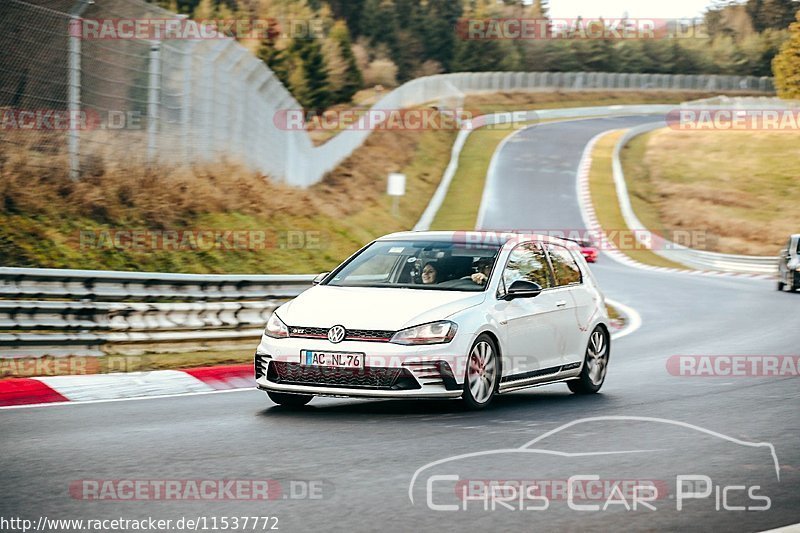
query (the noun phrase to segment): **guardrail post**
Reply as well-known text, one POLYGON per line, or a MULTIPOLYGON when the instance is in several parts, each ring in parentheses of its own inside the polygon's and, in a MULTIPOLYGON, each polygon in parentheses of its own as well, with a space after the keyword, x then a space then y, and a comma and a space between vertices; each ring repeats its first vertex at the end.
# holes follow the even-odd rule
POLYGON ((149 164, 154 161, 157 144, 158 124, 158 112, 160 92, 160 41, 151 41, 150 45, 149 62, 149 76, 148 89, 147 112, 148 120, 147 143, 147 158, 149 164))
POLYGON ((195 45, 195 41, 188 41, 187 48, 184 52, 183 63, 183 69, 181 115, 181 132, 185 163, 190 163, 192 155, 191 122, 191 115, 193 102, 192 98, 193 82, 193 50, 195 45))
POLYGON ((81 15, 89 5, 93 4, 94 0, 80 0, 70 12, 68 43, 68 100, 67 107, 69 118, 68 149, 69 157, 69 177, 76 182, 80 177, 80 140, 79 117, 81 105, 80 101, 81 85, 81 41, 82 37, 81 26, 81 15))

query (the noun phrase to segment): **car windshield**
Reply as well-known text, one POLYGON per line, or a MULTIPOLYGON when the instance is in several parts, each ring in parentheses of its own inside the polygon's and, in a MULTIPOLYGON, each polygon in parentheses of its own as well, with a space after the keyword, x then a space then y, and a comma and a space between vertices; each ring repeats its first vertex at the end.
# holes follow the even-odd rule
POLYGON ((323 284, 333 286, 394 288, 480 292, 484 290, 500 250, 500 244, 481 245, 446 241, 406 240, 402 241, 376 241, 334 273, 333 277, 323 284))

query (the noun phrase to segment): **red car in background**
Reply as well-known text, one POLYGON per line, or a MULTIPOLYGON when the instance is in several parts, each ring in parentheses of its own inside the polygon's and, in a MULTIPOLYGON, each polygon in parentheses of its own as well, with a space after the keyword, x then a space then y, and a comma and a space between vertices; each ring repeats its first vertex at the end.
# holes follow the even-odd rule
POLYGON ((571 240, 579 245, 582 254, 588 263, 596 263, 599 253, 598 249, 592 241, 588 240, 579 240, 565 239, 567 240, 571 240))

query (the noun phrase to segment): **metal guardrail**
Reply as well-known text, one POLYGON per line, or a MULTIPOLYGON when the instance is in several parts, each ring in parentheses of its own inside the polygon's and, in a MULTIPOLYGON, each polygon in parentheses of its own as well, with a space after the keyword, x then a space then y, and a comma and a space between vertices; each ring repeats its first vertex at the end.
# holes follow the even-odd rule
POLYGON ((646 124, 628 130, 615 146, 612 159, 613 173, 618 200, 624 220, 629 229, 633 230, 639 242, 650 247, 653 252, 664 258, 687 266, 694 269, 757 274, 777 274, 778 257, 749 256, 726 254, 697 250, 660 238, 648 230, 635 214, 631 204, 620 156, 622 149, 638 136, 666 127, 665 120, 646 124))
POLYGON ((14 268, 0 268, 0 358, 76 355, 98 356, 124 345, 135 351, 135 346, 153 343, 193 343, 193 349, 202 344, 224 345, 246 340, 257 341, 270 314, 274 308, 311 286, 312 275, 206 275, 14 268))
POLYGON ((298 287, 306 287, 312 278, 305 275, 210 275, 53 269, 0 267, 0 298, 33 297, 43 299, 59 298, 80 299, 95 301, 115 301, 122 299, 129 301, 162 301, 225 300, 234 301, 291 297, 298 287))

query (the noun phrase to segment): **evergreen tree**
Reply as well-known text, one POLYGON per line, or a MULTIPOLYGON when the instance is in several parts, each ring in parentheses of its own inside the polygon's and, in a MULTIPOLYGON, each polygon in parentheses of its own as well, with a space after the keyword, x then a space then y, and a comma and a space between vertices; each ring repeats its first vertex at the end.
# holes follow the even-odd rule
POLYGON ((792 0, 747 0, 746 9, 752 20, 754 28, 758 33, 768 29, 785 29, 791 24, 800 8, 800 4, 792 0))
POLYGON ((292 77, 292 88, 295 96, 304 108, 319 112, 325 109, 331 102, 331 96, 329 88, 329 82, 321 44, 317 39, 294 39, 292 49, 300 61, 297 71, 292 77))
POLYGON ((351 36, 354 40, 361 35, 361 17, 364 10, 365 0, 328 0, 328 3, 333 13, 336 18, 343 18, 346 22, 351 36))
POLYGON ((363 76, 358 66, 355 55, 352 50, 352 45, 349 31, 347 26, 338 21, 332 29, 330 35, 331 39, 335 42, 341 57, 345 64, 345 69, 343 79, 341 85, 337 90, 335 97, 337 102, 349 102, 355 93, 363 87, 363 76))
POLYGON ((699 63, 693 50, 685 48, 681 46, 678 39, 672 39, 669 43, 669 73, 674 74, 695 74, 699 72, 699 63))
POLYGON ((278 47, 278 40, 281 34, 281 30, 278 23, 275 19, 270 19, 265 33, 260 41, 257 53, 257 57, 263 61, 276 75, 284 85, 289 85, 290 64, 289 63, 288 52, 278 47))
POLYGON ((616 45, 617 51, 617 71, 625 73, 644 73, 650 71, 650 62, 643 50, 642 41, 636 40, 630 41, 622 41, 616 45))
POLYGON ((457 41, 460 40, 455 29, 463 13, 461 3, 453 0, 428 0, 427 7, 427 12, 423 21, 423 42, 425 50, 426 59, 432 59, 438 62, 447 70, 451 68, 456 52, 457 41))

